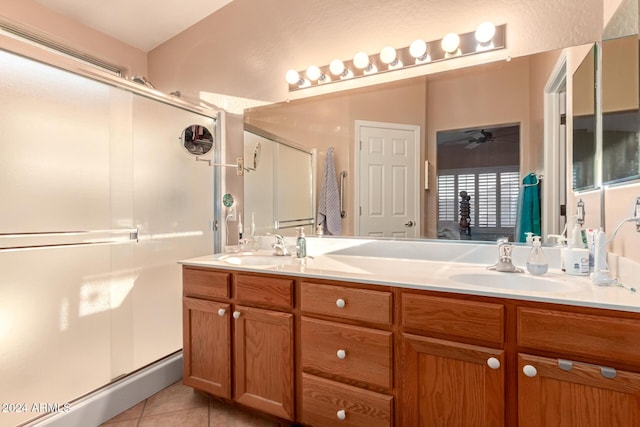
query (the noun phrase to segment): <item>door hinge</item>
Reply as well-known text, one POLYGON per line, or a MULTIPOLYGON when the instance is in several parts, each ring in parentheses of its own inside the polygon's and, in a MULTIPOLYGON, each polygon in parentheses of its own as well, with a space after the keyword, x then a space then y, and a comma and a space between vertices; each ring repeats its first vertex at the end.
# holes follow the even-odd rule
POLYGON ((566 113, 565 115, 564 113, 560 115, 560 125, 566 125, 566 113))
POLYGON ((359 216, 362 216, 362 208, 363 207, 359 206, 359 216))

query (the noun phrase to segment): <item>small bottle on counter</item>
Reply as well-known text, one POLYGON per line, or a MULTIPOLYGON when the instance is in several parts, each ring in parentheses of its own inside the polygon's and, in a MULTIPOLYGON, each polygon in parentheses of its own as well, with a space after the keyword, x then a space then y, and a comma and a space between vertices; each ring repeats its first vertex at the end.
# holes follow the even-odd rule
POLYGON ((306 253, 306 241, 303 227, 298 227, 297 229, 296 252, 296 256, 299 258, 304 258, 307 256, 306 253))
POLYGON ((526 263, 526 267, 529 272, 534 275, 542 275, 546 273, 548 269, 548 264, 545 256, 542 251, 541 244, 541 236, 533 236, 533 247, 529 256, 526 263))

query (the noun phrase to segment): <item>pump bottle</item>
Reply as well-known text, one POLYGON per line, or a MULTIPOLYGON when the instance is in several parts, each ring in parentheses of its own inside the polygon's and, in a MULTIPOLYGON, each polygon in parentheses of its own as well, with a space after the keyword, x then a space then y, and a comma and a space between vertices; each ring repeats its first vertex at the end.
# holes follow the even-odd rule
POLYGON ((546 273, 548 269, 548 264, 545 256, 543 252, 542 252, 540 236, 533 236, 533 247, 529 256, 526 263, 526 267, 529 272, 534 275, 542 275, 546 273))
POLYGON ((296 256, 299 258, 304 258, 307 256, 306 253, 306 241, 303 227, 299 227, 297 228, 296 251, 296 256))

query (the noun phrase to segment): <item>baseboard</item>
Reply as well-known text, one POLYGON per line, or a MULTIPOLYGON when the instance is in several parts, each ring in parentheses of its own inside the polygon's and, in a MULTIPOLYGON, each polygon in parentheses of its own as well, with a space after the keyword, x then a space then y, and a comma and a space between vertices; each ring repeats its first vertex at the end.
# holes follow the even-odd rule
POLYGON ((170 385, 181 379, 183 359, 182 351, 179 351, 113 383, 91 393, 71 403, 70 411, 53 414, 26 424, 25 427, 83 427, 98 426, 108 420, 170 385))

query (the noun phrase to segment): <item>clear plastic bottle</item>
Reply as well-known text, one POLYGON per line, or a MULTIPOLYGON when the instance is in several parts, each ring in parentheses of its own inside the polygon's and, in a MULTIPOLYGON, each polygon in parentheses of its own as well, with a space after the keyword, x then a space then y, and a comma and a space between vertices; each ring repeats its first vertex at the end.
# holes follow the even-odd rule
POLYGON ((296 252, 296 256, 299 258, 304 258, 307 256, 306 253, 306 241, 303 227, 298 227, 297 229, 296 252))
POLYGON ((541 245, 540 236, 533 236, 533 247, 529 256, 526 263, 526 267, 529 272, 534 275, 541 275, 545 274, 548 270, 548 264, 545 256, 542 250, 541 245))

